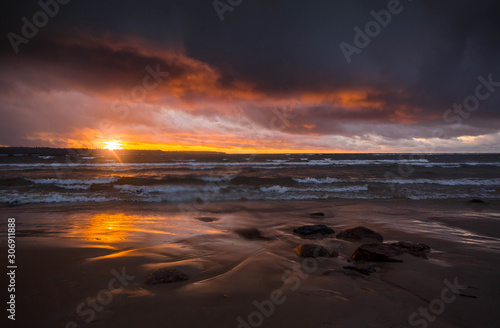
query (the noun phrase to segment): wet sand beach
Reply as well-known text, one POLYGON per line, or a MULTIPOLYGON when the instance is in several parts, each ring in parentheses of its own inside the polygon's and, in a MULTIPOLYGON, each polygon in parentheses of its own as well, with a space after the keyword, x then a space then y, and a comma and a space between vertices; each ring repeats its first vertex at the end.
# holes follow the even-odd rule
MULTIPOLYGON (((17 327, 365 327, 495 327, 500 319, 497 309, 500 303, 500 213, 500 203, 496 201, 478 204, 455 200, 414 201, 410 200, 330 200, 326 201, 228 202, 208 204, 200 213, 180 213, 178 205, 133 203, 30 205, 1 208, 5 216, 17 218, 17 327), (376 262, 352 261, 351 255, 363 242, 352 242, 335 238, 339 232, 357 226, 365 226, 383 235, 385 242, 407 241, 428 244, 432 249, 425 259, 406 254, 397 258, 404 262, 376 262), (330 258, 302 258, 293 251, 295 247, 306 242, 338 250, 339 256, 330 258), (188 276, 188 280, 152 285, 145 283, 151 273, 162 268, 176 269, 188 276), (293 229, 308 224, 323 224, 335 230, 335 234, 305 238, 293 233, 293 229), (368 275, 346 268, 352 266, 374 270, 368 275), (324 212, 324 216, 309 216, 314 212, 324 212)), ((1 246, 5 252, 4 234, 1 246)))

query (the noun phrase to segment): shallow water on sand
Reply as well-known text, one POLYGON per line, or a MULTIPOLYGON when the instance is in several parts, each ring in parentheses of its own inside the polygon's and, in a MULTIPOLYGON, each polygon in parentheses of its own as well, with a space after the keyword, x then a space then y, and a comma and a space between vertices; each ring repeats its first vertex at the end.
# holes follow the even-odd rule
MULTIPOLYGON (((37 204, 2 208, 4 215, 16 218, 19 256, 19 317, 23 327, 63 327, 71 321, 79 327, 200 327, 240 327, 239 317, 247 323, 258 308, 255 304, 269 299, 272 292, 278 289, 285 296, 283 303, 275 305, 271 316, 262 316, 263 327, 389 327, 408 327, 408 317, 421 307, 428 307, 446 286, 443 281, 457 278, 460 284, 468 286, 463 296, 446 305, 446 310, 432 322, 432 327, 494 327, 499 318, 496 309, 500 303, 499 266, 500 250, 499 203, 473 204, 456 200, 424 201, 400 200, 382 201, 335 200, 331 201, 257 202, 221 202, 206 204, 195 212, 183 211, 175 204, 112 203, 67 205, 37 204), (356 265, 349 257, 360 244, 329 237, 305 239, 293 233, 292 229, 305 224, 324 224, 338 231, 362 225, 381 233, 387 241, 403 240, 428 244, 432 249, 428 261, 405 254, 403 263, 377 263, 377 271, 369 276, 352 276, 342 267, 356 265), (95 298, 114 276, 112 271, 125 272, 131 277, 124 288, 112 290, 112 300, 101 311, 93 310, 96 317, 87 324, 88 314, 77 309, 92 309, 86 300, 95 298), (292 250, 301 243, 313 243, 334 248, 340 253, 339 257, 308 263, 292 250), (189 280, 172 284, 149 286, 144 283, 150 272, 160 268, 175 268, 189 275, 189 280), (263 238, 253 238, 238 232, 244 229, 258 229, 263 238), (325 217, 310 217, 311 212, 323 211, 325 217)), ((2 246, 5 238, 5 226, 2 226, 2 246)))

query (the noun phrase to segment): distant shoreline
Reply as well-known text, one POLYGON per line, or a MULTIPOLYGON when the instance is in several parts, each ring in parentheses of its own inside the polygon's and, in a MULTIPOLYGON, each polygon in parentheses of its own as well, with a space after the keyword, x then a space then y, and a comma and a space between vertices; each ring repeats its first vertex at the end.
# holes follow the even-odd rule
MULTIPOLYGON (((106 149, 98 148, 63 148, 41 147, 0 147, 0 156, 57 156, 75 155, 86 156, 93 154, 108 154, 110 151, 106 149)), ((161 154, 159 153, 182 155, 249 155, 253 154, 260 155, 282 155, 286 153, 257 153, 253 152, 243 153, 230 153, 219 151, 170 151, 149 149, 116 149, 114 153, 124 153, 131 154, 138 153, 161 154)), ((459 153, 455 152, 443 153, 410 153, 406 152, 396 153, 384 153, 370 152, 348 153, 326 152, 321 153, 317 152, 313 153, 306 152, 300 153, 299 152, 292 154, 301 155, 299 154, 329 155, 376 155, 380 154, 387 155, 403 154, 408 155, 458 155, 491 154, 493 155, 500 154, 500 152, 468 153, 470 152, 459 153)))

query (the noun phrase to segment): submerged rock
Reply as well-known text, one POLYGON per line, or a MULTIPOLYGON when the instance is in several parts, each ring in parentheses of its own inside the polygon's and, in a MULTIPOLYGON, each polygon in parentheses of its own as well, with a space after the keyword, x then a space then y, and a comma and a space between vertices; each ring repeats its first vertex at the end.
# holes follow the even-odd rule
POLYGON ((195 219, 200 221, 209 223, 212 222, 218 221, 219 219, 211 217, 199 217, 195 218, 195 219))
POLYGON ((324 225, 308 225, 297 228, 294 229, 294 232, 301 235, 324 234, 335 234, 334 230, 324 225))
POLYGON ((315 213, 311 213, 310 216, 311 217, 323 217, 326 215, 322 212, 313 212, 315 213))
POLYGON ((355 228, 344 230, 346 231, 340 232, 337 236, 337 238, 349 241, 357 241, 365 239, 371 239, 379 241, 383 241, 383 236, 376 232, 368 228, 361 226, 355 228))
POLYGON ((398 247, 389 244, 379 243, 373 243, 369 244, 364 244, 357 248, 354 252, 351 257, 352 259, 357 261, 362 260, 370 262, 402 262, 402 260, 395 259, 394 256, 399 256, 405 253, 398 247))
POLYGON ((408 253, 415 256, 427 259, 427 255, 426 254, 430 252, 431 248, 428 245, 419 243, 414 243, 402 241, 398 241, 400 242, 394 243, 389 244, 398 248, 402 251, 406 253, 408 253))
POLYGON ((175 282, 184 281, 189 279, 188 275, 176 269, 170 268, 163 268, 152 272, 147 279, 145 283, 149 285, 154 285, 162 283, 170 283, 175 282))
POLYGON ((300 256, 305 257, 314 257, 312 258, 321 257, 336 257, 339 255, 337 251, 330 248, 324 247, 319 245, 311 244, 302 244, 298 246, 293 250, 300 256))
POLYGON ((234 230, 234 232, 245 239, 252 240, 270 240, 270 238, 266 237, 264 237, 258 229, 254 228, 247 228, 243 229, 240 229, 234 230))
POLYGON ((483 204, 486 202, 480 199, 473 199, 468 201, 470 203, 474 203, 483 204))
POLYGON ((343 266, 344 269, 354 271, 368 276, 369 275, 372 273, 376 272, 376 266, 371 266, 366 268, 362 268, 354 266, 343 266))

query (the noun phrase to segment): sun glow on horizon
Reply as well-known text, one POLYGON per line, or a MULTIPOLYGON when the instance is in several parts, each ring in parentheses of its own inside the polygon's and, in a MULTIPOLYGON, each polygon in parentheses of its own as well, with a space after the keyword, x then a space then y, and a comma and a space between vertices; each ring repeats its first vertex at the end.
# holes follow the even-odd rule
POLYGON ((113 140, 111 141, 105 141, 104 144, 104 149, 112 150, 123 149, 121 142, 122 141, 117 140, 113 140))

